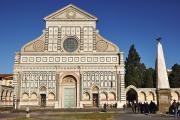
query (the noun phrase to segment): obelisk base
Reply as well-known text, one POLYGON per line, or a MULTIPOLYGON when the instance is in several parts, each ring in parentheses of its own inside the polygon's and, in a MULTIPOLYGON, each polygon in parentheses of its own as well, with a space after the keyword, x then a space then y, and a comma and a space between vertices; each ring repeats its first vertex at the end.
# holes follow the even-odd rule
POLYGON ((157 100, 158 112, 161 113, 165 113, 169 111, 169 108, 171 104, 171 94, 170 89, 158 89, 157 91, 156 89, 157 95, 157 100))

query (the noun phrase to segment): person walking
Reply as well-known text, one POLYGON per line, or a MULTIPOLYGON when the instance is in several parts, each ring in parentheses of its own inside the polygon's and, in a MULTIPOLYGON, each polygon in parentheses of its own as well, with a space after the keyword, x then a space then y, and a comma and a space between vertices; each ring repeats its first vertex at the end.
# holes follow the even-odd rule
POLYGON ((180 103, 178 101, 177 106, 177 116, 180 117, 180 103))
POLYGON ((178 119, 177 118, 177 104, 175 99, 172 104, 172 108, 174 112, 174 118, 178 119))

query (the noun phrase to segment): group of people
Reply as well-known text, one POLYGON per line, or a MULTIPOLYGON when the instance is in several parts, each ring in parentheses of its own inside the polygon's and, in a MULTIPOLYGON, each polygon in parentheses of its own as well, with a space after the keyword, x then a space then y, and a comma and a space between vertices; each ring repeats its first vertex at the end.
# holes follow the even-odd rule
POLYGON ((109 109, 117 108, 117 103, 113 104, 110 104, 104 103, 103 107, 103 111, 106 112, 108 108, 109 109))
POLYGON ((169 108, 169 113, 174 115, 175 117, 179 117, 180 115, 180 103, 178 101, 177 103, 175 99, 169 108))
MULTIPOLYGON (((151 101, 150 103, 146 102, 142 103, 141 102, 137 103, 135 100, 134 102, 130 102, 129 105, 132 109, 133 112, 136 113, 148 114, 151 113, 151 114, 156 113, 157 109, 157 104, 156 106, 155 102, 151 101)), ((125 110, 124 106, 125 107, 127 106, 124 105, 123 107, 124 109, 125 110)))
MULTIPOLYGON (((157 106, 155 102, 151 101, 150 103, 146 102, 142 103, 141 102, 137 103, 136 101, 132 102, 129 102, 129 104, 125 104, 123 105, 123 109, 126 113, 126 108, 129 107, 133 108, 132 109, 132 112, 136 113, 147 114, 152 114, 156 113, 157 109, 157 106)), ((169 108, 169 114, 173 114, 176 117, 180 117, 180 102, 176 102, 176 101, 175 99, 169 108)), ((113 104, 109 104, 105 103, 103 106, 103 111, 106 112, 107 110, 108 109, 117 108, 117 103, 113 104)))

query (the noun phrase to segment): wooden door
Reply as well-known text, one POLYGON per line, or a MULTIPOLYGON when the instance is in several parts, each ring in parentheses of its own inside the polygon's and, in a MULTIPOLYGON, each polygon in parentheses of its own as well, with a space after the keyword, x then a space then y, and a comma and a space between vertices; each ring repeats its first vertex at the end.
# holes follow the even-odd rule
POLYGON ((41 94, 41 106, 44 107, 46 106, 46 94, 41 94))
POLYGON ((98 107, 98 100, 99 102, 98 98, 98 94, 93 94, 93 107, 98 107))

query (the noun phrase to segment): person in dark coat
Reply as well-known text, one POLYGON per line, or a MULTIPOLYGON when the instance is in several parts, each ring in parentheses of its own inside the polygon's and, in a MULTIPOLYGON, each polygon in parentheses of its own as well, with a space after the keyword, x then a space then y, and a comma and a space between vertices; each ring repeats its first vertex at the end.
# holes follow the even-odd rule
POLYGON ((135 113, 135 103, 133 101, 131 105, 132 111, 133 112, 135 113))
POLYGON ((134 105, 134 111, 136 114, 137 110, 137 104, 135 100, 134 105))
POLYGON ((106 112, 107 112, 107 107, 106 102, 103 106, 103 111, 106 112))
POLYGON ((143 113, 143 109, 145 108, 143 108, 144 106, 140 101, 139 106, 141 115, 143 113))
POLYGON ((150 113, 153 113, 154 107, 154 103, 151 101, 149 105, 149 109, 150 113))
POLYGON ((144 102, 144 113, 147 114, 149 113, 149 106, 147 102, 144 102))
POLYGON ((175 99, 172 104, 172 108, 174 112, 174 117, 177 118, 177 104, 175 99))

